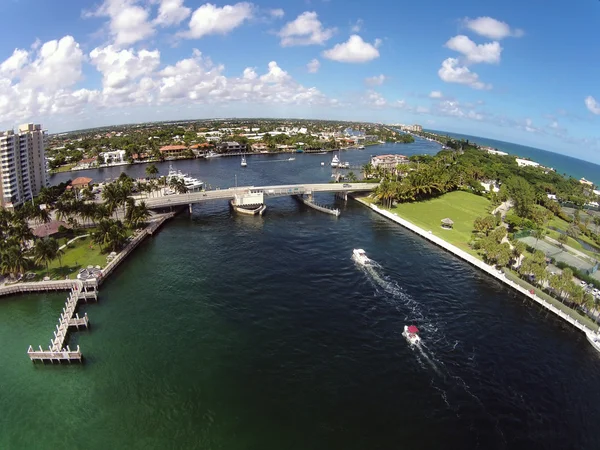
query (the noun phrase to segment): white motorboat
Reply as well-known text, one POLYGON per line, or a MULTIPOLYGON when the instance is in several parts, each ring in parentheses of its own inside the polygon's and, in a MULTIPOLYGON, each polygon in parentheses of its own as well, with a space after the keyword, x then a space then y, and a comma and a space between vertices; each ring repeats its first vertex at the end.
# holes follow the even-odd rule
POLYGON ((287 161, 293 161, 297 158, 291 157, 287 159, 289 160, 287 161))
POLYGON ((321 162, 321 166, 324 166, 326 164, 323 162, 321 162))
POLYGON ((362 265, 369 265, 372 261, 367 257, 366 252, 362 249, 354 249, 353 252, 353 259, 357 262, 362 265))
POLYGON ((246 167, 247 165, 246 159, 243 155, 242 158, 241 163, 241 167, 246 167))
POLYGON ((404 330, 402 334, 407 340, 410 344, 415 345, 420 344, 421 340, 418 334, 419 332, 418 328, 417 327, 413 325, 408 326, 404 325, 404 330))
POLYGON ((168 174, 166 177, 167 183, 169 183, 174 179, 179 180, 183 182, 188 192, 200 191, 204 187, 204 182, 196 178, 192 177, 187 174, 182 173, 181 171, 176 171, 170 164, 168 174))
POLYGON ((337 155, 334 155, 334 156, 331 162, 331 167, 338 167, 340 161, 337 155))
POLYGON ((596 350, 600 352, 600 334, 596 333, 597 334, 585 332, 588 340, 596 350))
POLYGON ((205 154, 204 158, 208 159, 213 158, 219 157, 221 156, 220 154, 213 151, 210 151, 206 154, 205 154))
POLYGON ((359 150, 364 150, 365 148, 365 146, 363 145, 361 145, 359 146, 358 147, 359 150))

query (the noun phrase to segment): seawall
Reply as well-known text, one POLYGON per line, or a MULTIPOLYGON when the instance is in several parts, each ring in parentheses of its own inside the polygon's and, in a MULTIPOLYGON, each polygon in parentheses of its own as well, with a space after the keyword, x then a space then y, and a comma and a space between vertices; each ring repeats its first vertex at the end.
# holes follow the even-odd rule
POLYGON ((538 296, 534 292, 533 294, 523 287, 505 277, 504 272, 500 273, 496 268, 487 264, 455 246, 432 234, 391 212, 380 208, 373 204, 370 204, 359 198, 354 199, 377 213, 395 222, 460 258, 490 275, 499 281, 519 292, 542 306, 585 333, 589 336, 596 336, 596 332, 570 316, 538 296))

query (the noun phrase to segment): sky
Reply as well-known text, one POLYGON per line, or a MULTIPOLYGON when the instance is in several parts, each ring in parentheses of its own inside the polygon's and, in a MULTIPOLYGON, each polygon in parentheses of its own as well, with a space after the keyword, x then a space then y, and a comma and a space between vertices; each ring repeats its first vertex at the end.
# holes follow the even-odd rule
POLYGON ((483 2, 478 0, 430 1, 375 0, 367 3, 336 0, 313 0, 211 3, 195 0, 1 0, 0 16, 4 18, 0 52, 0 128, 7 129, 26 122, 41 123, 52 133, 99 126, 150 121, 234 117, 310 118, 417 124, 427 128, 481 136, 528 145, 600 163, 600 57, 598 53, 600 13, 600 1, 586 0, 568 3, 544 0, 483 2))

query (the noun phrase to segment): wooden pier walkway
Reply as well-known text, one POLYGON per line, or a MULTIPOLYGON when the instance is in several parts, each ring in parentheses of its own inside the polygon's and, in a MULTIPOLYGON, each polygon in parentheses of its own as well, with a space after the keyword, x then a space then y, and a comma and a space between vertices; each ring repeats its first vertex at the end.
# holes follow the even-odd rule
POLYGON ((86 302, 90 300, 97 301, 98 296, 98 292, 95 285, 90 289, 81 281, 71 282, 72 288, 63 308, 56 328, 53 332, 54 336, 47 350, 43 349, 40 345, 36 351, 30 344, 27 353, 32 361, 53 362, 51 363, 66 361, 70 362, 82 360, 82 355, 78 344, 76 351, 72 349, 66 343, 68 333, 70 328, 89 328, 89 320, 86 312, 81 318, 76 311, 80 299, 86 302))

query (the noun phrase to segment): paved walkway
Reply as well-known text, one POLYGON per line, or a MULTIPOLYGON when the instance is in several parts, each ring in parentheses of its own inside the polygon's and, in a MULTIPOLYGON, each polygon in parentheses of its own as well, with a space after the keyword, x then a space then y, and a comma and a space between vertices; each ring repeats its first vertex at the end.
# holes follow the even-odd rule
POLYGON ((357 198, 356 200, 371 208, 374 211, 388 218, 432 242, 473 265, 526 296, 571 324, 585 333, 589 336, 596 336, 595 332, 553 305, 538 297, 535 293, 531 293, 526 289, 505 277, 504 273, 499 271, 494 267, 487 264, 455 246, 434 235, 430 231, 426 231, 406 220, 400 217, 396 214, 380 208, 373 204, 369 204, 357 198))

